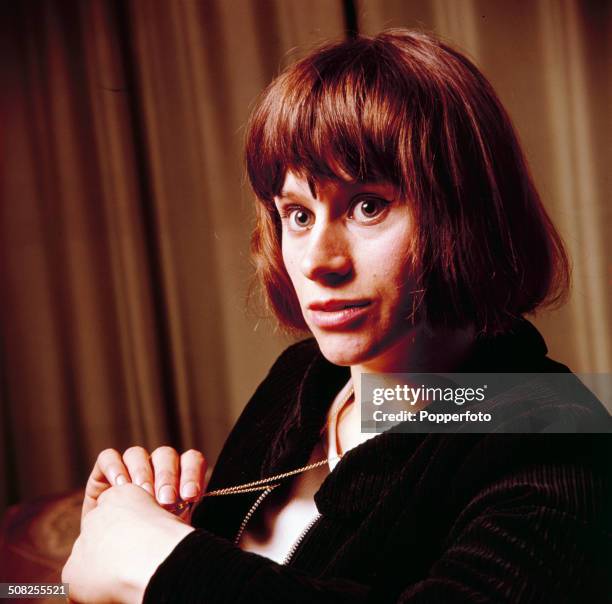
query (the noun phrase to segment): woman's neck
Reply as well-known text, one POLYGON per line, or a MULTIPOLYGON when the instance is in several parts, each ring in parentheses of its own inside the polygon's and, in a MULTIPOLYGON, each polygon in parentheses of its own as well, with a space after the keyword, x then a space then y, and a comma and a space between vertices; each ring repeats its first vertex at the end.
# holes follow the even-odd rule
POLYGON ((417 326, 399 341, 380 355, 361 364, 351 366, 351 376, 357 404, 361 399, 361 373, 451 373, 459 368, 464 360, 468 357, 473 347, 476 333, 472 327, 457 329, 443 329, 433 330, 422 324, 417 326))

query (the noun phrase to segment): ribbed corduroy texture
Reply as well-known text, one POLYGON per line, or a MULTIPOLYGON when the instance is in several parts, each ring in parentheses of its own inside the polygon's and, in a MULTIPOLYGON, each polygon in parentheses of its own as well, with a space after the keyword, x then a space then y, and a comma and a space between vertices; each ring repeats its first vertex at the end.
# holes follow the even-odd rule
MULTIPOLYGON (((612 487, 610 434, 461 435, 384 433, 346 453, 314 497, 322 516, 286 567, 231 545, 241 521, 258 494, 206 498, 193 515, 195 531, 185 538, 155 572, 145 595, 145 602, 199 602, 206 604, 226 602, 417 602, 421 603, 490 602, 568 602, 595 603, 612 601, 612 487)), ((228 439, 214 471, 209 490, 234 485, 300 465, 308 458, 332 398, 348 377, 348 370, 330 364, 321 356, 313 340, 290 347, 276 363, 247 406, 228 439)), ((467 366, 470 370, 552 372, 568 370, 547 358, 545 344, 533 326, 523 320, 511 334, 480 342, 467 366)), ((584 408, 584 421, 603 421, 602 429, 612 430, 609 419, 596 408, 584 408)), ((567 402, 548 393, 545 404, 566 406, 567 402)))

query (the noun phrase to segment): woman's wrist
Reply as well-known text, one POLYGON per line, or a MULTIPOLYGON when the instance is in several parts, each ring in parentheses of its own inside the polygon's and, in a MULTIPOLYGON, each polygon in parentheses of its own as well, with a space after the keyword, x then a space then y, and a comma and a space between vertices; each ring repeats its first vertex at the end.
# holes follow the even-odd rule
POLYGON ((152 529, 151 539, 146 548, 147 553, 145 557, 141 556, 138 562, 124 569, 125 573, 122 578, 120 587, 121 593, 120 601, 129 604, 141 604, 147 585, 157 569, 185 537, 196 529, 178 519, 169 518, 167 521, 160 523, 152 529))

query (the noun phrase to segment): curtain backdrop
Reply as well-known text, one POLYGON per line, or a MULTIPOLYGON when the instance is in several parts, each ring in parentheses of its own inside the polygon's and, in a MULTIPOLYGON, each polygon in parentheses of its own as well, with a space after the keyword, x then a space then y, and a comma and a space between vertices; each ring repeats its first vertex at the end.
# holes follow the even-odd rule
POLYGON ((151 448, 164 443, 202 449, 212 463, 233 421, 286 341, 273 332, 273 323, 256 310, 245 311, 249 275, 248 242, 253 217, 251 196, 244 181, 241 153, 244 124, 256 96, 279 70, 325 39, 401 26, 438 32, 470 55, 491 80, 514 119, 545 204, 565 237, 574 262, 574 290, 570 303, 560 311, 535 318, 548 340, 552 356, 581 372, 611 372, 610 310, 612 267, 610 263, 610 108, 612 104, 612 10, 609 2, 559 0, 514 3, 503 0, 362 0, 358 2, 325 0, 116 0, 40 0, 0 3, 1 120, 0 179, 0 511, 8 503, 82 486, 98 451, 106 447, 124 448, 137 442, 151 448))

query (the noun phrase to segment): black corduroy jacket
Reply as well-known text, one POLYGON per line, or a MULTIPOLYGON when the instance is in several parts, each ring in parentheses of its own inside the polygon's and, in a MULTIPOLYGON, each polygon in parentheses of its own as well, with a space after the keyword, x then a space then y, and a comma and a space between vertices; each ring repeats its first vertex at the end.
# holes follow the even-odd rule
MULTIPOLYGON (((314 495, 320 516, 285 566, 241 549, 232 544, 243 520, 260 493, 205 498, 194 512, 193 525, 197 529, 182 540, 154 574, 145 593, 144 602, 190 602, 206 604, 249 602, 377 602, 435 603, 612 602, 612 452, 610 434, 399 434, 390 430, 347 452, 314 495)), ((349 377, 349 370, 326 362, 313 339, 292 346, 281 355, 244 410, 226 442, 210 479, 209 490, 245 483, 305 465, 318 438, 332 399, 349 377)), ((544 340, 528 321, 519 321, 511 333, 479 341, 464 371, 564 372, 567 368, 547 358, 544 340)), ((602 432, 612 432, 609 415, 600 408, 586 408, 583 414, 585 421, 600 421, 602 432)), ((547 405, 568 405, 561 396, 548 394, 547 405)))

